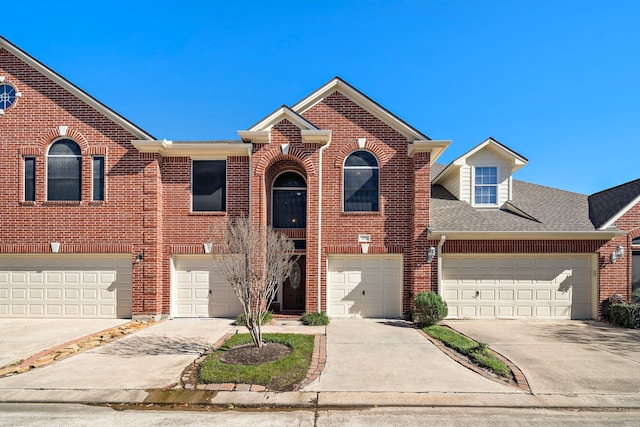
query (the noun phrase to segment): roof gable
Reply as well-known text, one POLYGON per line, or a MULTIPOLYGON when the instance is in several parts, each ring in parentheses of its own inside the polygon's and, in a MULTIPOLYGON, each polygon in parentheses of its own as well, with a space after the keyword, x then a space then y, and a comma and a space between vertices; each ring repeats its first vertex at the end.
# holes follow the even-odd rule
POLYGON ((141 139, 148 140, 155 140, 153 136, 145 131, 99 101, 36 59, 1 36, 0 37, 0 49, 4 49, 35 70, 66 90, 79 99, 90 106, 116 124, 141 139))
POLYGON ((335 77, 317 90, 294 105, 291 110, 301 114, 320 102, 333 93, 338 91, 349 99, 398 132, 406 137, 409 142, 420 140, 430 140, 430 138, 417 130, 396 116, 361 92, 339 77, 335 77))
POLYGON ((331 134, 331 130, 321 130, 313 124, 287 106, 283 105, 251 127, 249 130, 243 131, 239 130, 238 134, 244 142, 269 143, 271 136, 271 131, 273 127, 284 120, 288 121, 301 130, 302 138, 304 142, 313 142, 323 144, 330 140, 331 134))
POLYGON ((454 171, 458 170, 461 166, 466 165, 469 159, 481 152, 486 150, 508 161, 511 166, 511 174, 527 164, 528 159, 512 150, 491 137, 490 137, 450 163, 433 179, 434 184, 438 184, 440 182, 448 175, 454 171))
POLYGON ((589 218, 597 229, 603 230, 608 228, 614 226, 615 222, 634 206, 640 202, 640 178, 594 194, 588 197, 589 205, 589 218))

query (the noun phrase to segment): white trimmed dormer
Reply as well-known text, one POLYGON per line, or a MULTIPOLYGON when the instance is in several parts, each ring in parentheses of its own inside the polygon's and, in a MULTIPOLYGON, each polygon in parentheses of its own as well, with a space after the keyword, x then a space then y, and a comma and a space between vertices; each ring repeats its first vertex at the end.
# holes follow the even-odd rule
POLYGON ((478 208, 500 208, 513 198, 512 174, 527 163, 527 159, 511 150, 492 138, 488 139, 452 162, 434 179, 433 184, 443 186, 458 199, 478 208))

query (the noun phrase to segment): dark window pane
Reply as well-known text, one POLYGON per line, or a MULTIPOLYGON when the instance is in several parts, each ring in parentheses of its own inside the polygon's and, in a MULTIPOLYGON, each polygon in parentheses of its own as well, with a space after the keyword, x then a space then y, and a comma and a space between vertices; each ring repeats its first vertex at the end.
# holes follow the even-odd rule
POLYGON ((104 200, 104 157, 93 157, 93 200, 100 201, 104 200))
POLYGON ((25 181, 24 185, 25 189, 24 200, 27 201, 35 201, 35 158, 31 157, 24 158, 24 177, 25 181))
POLYGON ((378 211, 379 189, 378 191, 379 181, 379 169, 345 169, 344 174, 344 211, 378 211))
POLYGON ((375 157, 370 152, 364 151, 357 151, 353 153, 346 159, 345 164, 346 167, 353 166, 361 166, 378 167, 378 163, 375 157))
POLYGON ((81 200, 81 158, 77 157, 49 157, 48 162, 48 185, 47 192, 49 200, 58 201, 77 201, 81 200))
POLYGON ((632 245, 640 245, 640 237, 637 237, 632 240, 632 245))
POLYGON ((295 250, 306 250, 306 240, 298 239, 294 239, 296 240, 293 240, 295 250))
POLYGON ((192 178, 192 211, 226 211, 226 161, 222 160, 216 160, 214 161, 193 161, 192 178))
POLYGON ((302 176, 297 173, 293 172, 285 172, 278 176, 273 185, 274 188, 285 187, 289 187, 306 188, 306 184, 302 176))
POLYGON ((73 141, 68 139, 64 139, 58 141, 52 145, 49 151, 49 156, 81 156, 81 152, 79 146, 73 141))
POLYGON ((273 190, 273 228, 306 228, 306 190, 273 190))

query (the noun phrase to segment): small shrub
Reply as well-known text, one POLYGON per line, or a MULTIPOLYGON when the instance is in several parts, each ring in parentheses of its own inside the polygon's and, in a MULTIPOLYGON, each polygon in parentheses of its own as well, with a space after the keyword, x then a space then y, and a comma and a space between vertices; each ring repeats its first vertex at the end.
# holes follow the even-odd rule
POLYGON ((446 303, 440 296, 433 292, 428 292, 422 291, 416 295, 413 306, 413 322, 420 327, 435 325, 448 315, 448 308, 446 303))
POLYGON ((611 322, 626 328, 640 329, 640 303, 629 304, 621 303, 617 303, 610 306, 609 319, 611 322))
POLYGON ((640 303, 640 288, 633 290, 632 294, 632 303, 640 303))
MULTIPOLYGON (((235 326, 246 326, 246 317, 244 313, 240 313, 236 318, 234 322, 235 326)), ((270 323, 273 320, 273 316, 271 311, 266 311, 262 319, 261 325, 262 323, 262 325, 270 323)))
POLYGON ((313 326, 324 326, 329 324, 330 320, 325 312, 313 312, 309 313, 305 313, 302 317, 302 321, 304 325, 313 326))

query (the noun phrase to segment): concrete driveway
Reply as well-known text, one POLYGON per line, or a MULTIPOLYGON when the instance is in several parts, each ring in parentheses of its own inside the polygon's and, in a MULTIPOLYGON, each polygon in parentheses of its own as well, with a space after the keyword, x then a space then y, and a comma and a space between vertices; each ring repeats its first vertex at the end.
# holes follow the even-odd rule
POLYGON ((0 392, 15 389, 81 390, 85 389, 102 390, 113 390, 161 388, 179 381, 183 369, 190 363, 207 347, 213 344, 226 333, 232 330, 230 319, 180 319, 163 321, 124 338, 57 362, 45 367, 14 376, 0 379, 0 392))
POLYGON ((367 319, 357 319, 339 320, 333 319, 327 327, 327 364, 319 379, 305 387, 305 391, 399 392, 522 393, 514 388, 494 382, 468 370, 445 355, 415 329, 405 322, 397 320, 367 319))
POLYGON ((455 329, 477 340, 487 343, 494 349, 513 361, 524 373, 534 394, 593 395, 612 395, 637 394, 640 389, 640 330, 629 330, 594 321, 531 322, 510 320, 500 321, 461 321, 444 322, 455 329))
POLYGON ((79 338, 129 322, 125 319, 25 319, 1 318, 0 324, 0 367, 20 361, 40 352, 79 338))

